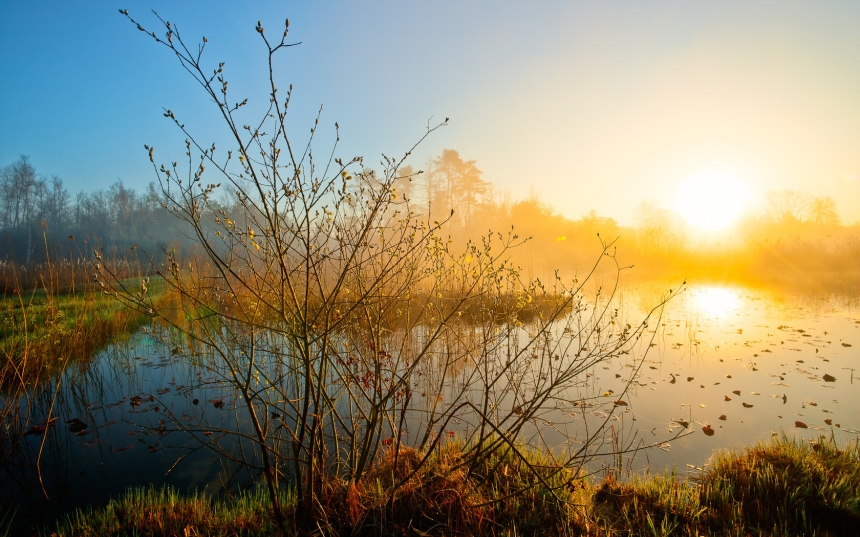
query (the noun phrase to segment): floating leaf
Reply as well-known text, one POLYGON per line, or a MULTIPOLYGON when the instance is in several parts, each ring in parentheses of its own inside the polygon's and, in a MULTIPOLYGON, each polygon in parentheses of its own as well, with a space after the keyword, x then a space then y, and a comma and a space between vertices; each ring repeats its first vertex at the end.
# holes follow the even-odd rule
POLYGON ((828 374, 826 374, 823 376, 823 380, 826 382, 835 382, 836 380, 836 378, 828 374))
POLYGON ((687 377, 687 381, 689 382, 695 379, 693 378, 695 377, 687 377))
POLYGON ((689 427, 689 422, 682 420, 675 420, 675 422, 682 426, 682 427, 687 428, 689 427))
POLYGON ((726 396, 724 396, 724 400, 727 401, 731 401, 732 399, 730 397, 726 396))
POLYGON ((628 403, 623 400, 618 400, 614 402, 615 407, 616 406, 628 406, 628 403))
POLYGON ((130 444, 122 447, 116 448, 115 448, 111 450, 113 453, 117 453, 129 450, 133 448, 135 444, 130 444))
POLYGON ((77 418, 73 418, 65 423, 70 424, 69 428, 70 432, 76 433, 87 429, 88 425, 82 421, 77 418))
POLYGON ((828 425, 832 425, 832 420, 830 419, 825 419, 824 422, 828 425))
POLYGON ((733 390, 732 394, 733 392, 736 395, 741 395, 741 394, 740 390, 733 390))
POLYGON ((724 421, 728 420, 727 419, 727 416, 724 414, 717 419, 724 421))
POLYGON ((742 402, 743 407, 748 408, 752 408, 754 405, 743 402, 743 404, 742 402))
POLYGON ((842 343, 842 346, 845 347, 852 347, 852 345, 847 343, 842 343))
POLYGON ((800 421, 796 421, 795 423, 795 427, 805 429, 809 427, 805 424, 806 423, 800 421))
POLYGON ((715 433, 714 429, 713 429, 708 425, 707 425, 702 428, 702 430, 706 436, 713 436, 715 433))

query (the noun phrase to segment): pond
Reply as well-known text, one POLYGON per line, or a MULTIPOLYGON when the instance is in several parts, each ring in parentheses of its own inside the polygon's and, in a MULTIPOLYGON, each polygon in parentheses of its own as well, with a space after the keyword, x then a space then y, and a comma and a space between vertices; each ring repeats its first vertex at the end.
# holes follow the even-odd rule
MULTIPOLYGON (((651 447, 622 456, 621 465, 632 470, 700 472, 715 449, 737 447, 781 434, 812 440, 824 436, 841 443, 856 440, 860 431, 860 300, 855 296, 814 297, 729 286, 691 286, 670 302, 660 318, 652 321, 630 357, 596 364, 586 375, 579 393, 535 422, 530 434, 541 434, 547 442, 562 445, 568 437, 580 442, 587 428, 606 422, 618 447, 651 447)), ((246 468, 251 447, 218 430, 247 421, 234 403, 234 393, 207 369, 150 327, 99 353, 88 365, 70 365, 59 385, 44 386, 23 403, 32 419, 20 432, 11 457, 2 464, 2 503, 17 506, 16 524, 22 528, 34 527, 83 505, 102 505, 129 487, 170 485, 182 491, 204 490, 213 494, 255 485, 255 475, 246 468), (44 421, 49 414, 57 419, 51 426, 44 421)), ((621 296, 629 319, 641 318, 667 289, 656 285, 638 285, 621 296)), ((618 464, 610 456, 594 464, 618 464)))

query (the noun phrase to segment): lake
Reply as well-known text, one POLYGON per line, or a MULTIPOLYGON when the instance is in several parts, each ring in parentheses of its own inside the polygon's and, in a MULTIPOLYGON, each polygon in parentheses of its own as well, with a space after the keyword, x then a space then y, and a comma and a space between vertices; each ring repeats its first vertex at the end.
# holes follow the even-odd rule
MULTIPOLYGON (((781 434, 813 440, 823 435, 840 443, 857 440, 860 429, 860 299, 855 296, 814 296, 728 286, 691 285, 669 303, 659 319, 654 318, 630 355, 595 365, 587 372, 578 393, 541 416, 525 434, 539 436, 550 445, 572 449, 599 424, 606 423, 611 431, 604 453, 622 445, 630 451, 622 457, 598 457, 591 467, 618 465, 631 470, 700 472, 715 449, 738 447, 781 434)), ((51 407, 56 384, 43 386, 26 401, 31 417, 27 427, 44 420, 49 411, 59 419, 43 435, 20 424, 17 444, 2 469, 2 503, 18 506, 17 523, 26 528, 86 505, 102 505, 129 487, 168 484, 184 491, 203 490, 213 493, 254 486, 256 476, 247 470, 249 445, 219 431, 245 419, 233 402, 234 395, 211 371, 188 356, 153 325, 100 353, 89 363, 69 366, 51 407)), ((628 319, 641 319, 669 286, 638 284, 620 295, 628 319)), ((455 433, 468 435, 468 424, 460 424, 455 433)))

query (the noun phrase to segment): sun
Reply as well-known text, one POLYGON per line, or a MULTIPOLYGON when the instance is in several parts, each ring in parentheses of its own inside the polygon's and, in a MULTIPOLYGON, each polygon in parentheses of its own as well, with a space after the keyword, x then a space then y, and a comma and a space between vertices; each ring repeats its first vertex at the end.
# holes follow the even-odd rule
POLYGON ((742 213, 746 202, 749 198, 749 190, 745 182, 736 176, 729 173, 718 171, 709 171, 692 176, 681 186, 676 195, 675 210, 689 223, 708 230, 721 230, 726 228, 734 222, 742 213))

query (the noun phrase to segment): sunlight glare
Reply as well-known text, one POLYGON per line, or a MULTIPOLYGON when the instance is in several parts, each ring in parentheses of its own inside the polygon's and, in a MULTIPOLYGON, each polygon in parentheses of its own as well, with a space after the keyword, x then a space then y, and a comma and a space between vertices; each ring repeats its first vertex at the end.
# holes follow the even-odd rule
POLYGON ((750 198, 748 186, 739 178, 729 173, 717 171, 710 171, 698 174, 690 178, 681 186, 676 195, 675 210, 689 223, 710 230, 719 230, 724 229, 734 222, 742 213, 745 203, 750 198))
POLYGON ((729 288, 721 287, 703 287, 693 292, 693 299, 695 304, 699 310, 712 316, 718 317, 726 314, 739 308, 739 296, 737 292, 729 288))

